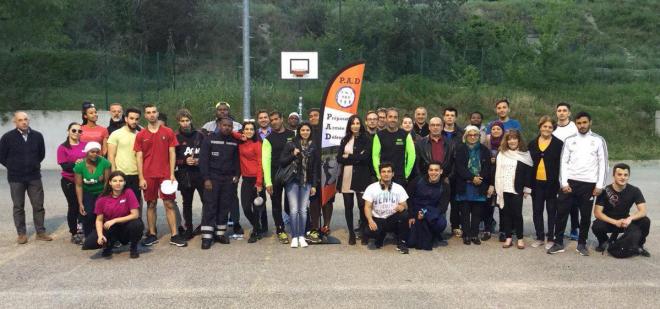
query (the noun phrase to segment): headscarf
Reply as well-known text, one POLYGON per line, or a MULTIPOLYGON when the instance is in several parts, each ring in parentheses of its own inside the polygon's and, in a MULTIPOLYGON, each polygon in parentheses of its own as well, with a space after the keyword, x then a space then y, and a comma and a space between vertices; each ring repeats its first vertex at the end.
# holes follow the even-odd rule
POLYGON ((491 150, 495 150, 499 149, 500 144, 504 136, 504 127, 503 122, 502 122, 498 120, 491 123, 490 128, 490 129, 492 133, 492 127, 497 126, 501 128, 502 130, 502 134, 501 136, 497 138, 493 137, 491 133, 490 138, 490 145, 489 145, 491 150))

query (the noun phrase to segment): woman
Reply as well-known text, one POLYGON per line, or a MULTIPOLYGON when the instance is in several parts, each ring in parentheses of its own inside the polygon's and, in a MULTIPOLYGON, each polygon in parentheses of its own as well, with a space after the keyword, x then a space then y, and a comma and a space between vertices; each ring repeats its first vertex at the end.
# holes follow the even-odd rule
POLYGON ((505 233, 506 238, 504 243, 503 248, 508 248, 512 246, 512 228, 516 231, 518 249, 525 249, 525 244, 523 238, 523 222, 522 211, 523 197, 527 197, 531 192, 531 172, 533 163, 530 155, 526 148, 519 131, 512 129, 505 133, 501 144, 496 163, 495 188, 497 194, 497 198, 501 213, 501 228, 505 233))
POLYGON ((178 188, 181 193, 183 204, 183 218, 185 225, 184 237, 189 240, 193 238, 194 234, 192 218, 192 207, 195 190, 197 192, 201 201, 204 188, 199 166, 199 152, 204 135, 193 127, 191 113, 186 109, 181 109, 176 113, 176 118, 180 128, 176 134, 178 144, 175 148, 176 156, 176 169, 175 174, 178 184, 178 188))
POLYGON ((93 212, 96 199, 102 192, 104 187, 104 183, 107 179, 111 169, 111 165, 109 161, 101 156, 101 145, 96 142, 90 142, 85 145, 84 152, 86 154, 85 158, 74 166, 76 190, 76 194, 79 207, 80 219, 83 225, 83 232, 86 236, 90 234, 93 229, 94 221, 94 216, 93 212))
POLYGON ((311 125, 305 122, 298 127, 296 136, 293 141, 286 143, 279 161, 282 169, 286 168, 292 164, 294 172, 291 178, 284 181, 285 185, 285 191, 289 201, 290 206, 291 226, 292 239, 291 244, 291 248, 304 247, 309 246, 304 238, 307 215, 307 208, 309 205, 309 197, 316 194, 315 188, 318 184, 318 175, 315 167, 318 163, 318 153, 317 146, 312 142, 311 131, 311 125))
POLYGON ((79 211, 76 193, 75 177, 73 169, 76 163, 81 162, 85 156, 84 150, 86 143, 79 140, 82 132, 80 124, 76 122, 73 122, 68 125, 67 132, 67 138, 62 144, 58 146, 57 153, 57 162, 62 168, 61 187, 66 199, 68 207, 67 216, 67 221, 71 237, 71 242, 78 245, 82 244, 82 236, 78 234, 78 215, 79 211))
POLYGON ((143 223, 139 218, 139 202, 130 188, 125 188, 125 175, 120 171, 115 171, 108 175, 105 185, 101 194, 95 203, 94 212, 96 214, 95 229, 88 234, 83 245, 83 250, 91 250, 103 248, 102 257, 110 257, 112 254, 112 244, 118 242, 125 244, 130 243, 130 258, 139 258, 139 253, 137 247, 143 232, 144 227, 143 223))
POLYGON ((252 231, 247 243, 254 243, 261 239, 263 231, 260 223, 262 214, 265 210, 265 204, 263 198, 258 196, 263 189, 263 179, 261 159, 262 143, 258 134, 256 134, 256 125, 251 120, 243 123, 242 133, 243 141, 239 146, 239 154, 241 173, 243 179, 241 187, 241 201, 244 214, 252 226, 252 231))
POLYGON ((364 201, 362 198, 363 193, 367 186, 372 183, 371 170, 371 139, 366 131, 361 119, 358 115, 353 115, 349 117, 345 135, 341 140, 337 157, 337 162, 342 165, 338 179, 337 187, 337 191, 343 194, 345 209, 345 216, 349 233, 349 245, 355 245, 356 239, 353 222, 354 194, 357 199, 358 209, 360 215, 359 226, 361 231, 366 223, 366 218, 364 214, 364 201))
MULTIPOLYGON (((503 127, 503 123, 500 121, 494 121, 491 125, 491 133, 486 138, 486 147, 490 150, 491 160, 491 179, 494 179, 495 175, 495 171, 496 159, 503 136, 504 132, 503 127)), ((482 241, 486 241, 490 239, 495 227, 496 223, 494 219, 494 211, 497 206, 497 199, 495 195, 492 195, 486 203, 486 208, 483 223, 484 221, 484 232, 481 239, 482 241)), ((500 242, 504 242, 506 238, 505 234, 501 230, 499 238, 500 242)), ((499 222, 501 223, 501 212, 499 212, 500 218, 499 222)))
POLYGON ((83 132, 80 137, 80 141, 89 142, 94 141, 98 143, 102 146, 101 153, 102 156, 106 156, 107 152, 107 141, 109 137, 107 129, 103 126, 97 125, 98 117, 97 111, 94 104, 90 102, 84 102, 82 106, 82 128, 83 132))
POLYGON ((491 156, 488 148, 480 144, 480 130, 475 126, 470 125, 465 128, 463 138, 464 142, 458 145, 455 155, 456 185, 456 201, 458 201, 461 209, 463 242, 466 246, 471 244, 480 245, 481 242, 478 236, 482 213, 484 212, 485 204, 488 198, 493 194, 494 188, 492 185, 491 170, 491 156))
POLYGON ((556 215, 557 194, 559 191, 559 172, 563 142, 552 134, 556 126, 555 120, 548 116, 542 116, 538 122, 539 132, 538 137, 530 142, 528 146, 529 152, 534 163, 532 173, 533 178, 531 183, 533 211, 533 219, 536 232, 536 240, 531 246, 536 248, 543 245, 547 235, 546 251, 554 244, 554 230, 556 215), (543 214, 544 204, 547 212, 547 234, 544 234, 543 214))
POLYGON ((414 141, 416 141, 421 138, 421 137, 417 135, 413 129, 414 127, 414 121, 412 117, 407 115, 406 115, 402 118, 402 122, 400 127, 405 131, 410 134, 414 141))

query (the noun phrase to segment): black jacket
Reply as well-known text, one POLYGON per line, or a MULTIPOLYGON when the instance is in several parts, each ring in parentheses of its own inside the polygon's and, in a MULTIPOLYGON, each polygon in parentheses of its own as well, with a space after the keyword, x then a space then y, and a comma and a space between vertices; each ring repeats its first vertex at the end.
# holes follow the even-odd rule
POLYGON ((43 160, 45 156, 45 145, 43 135, 39 132, 30 128, 28 134, 27 142, 24 140, 22 135, 17 129, 13 129, 3 135, 0 139, 0 163, 7 168, 8 182, 24 182, 41 179, 40 164, 43 160))
MULTIPOLYGON (((415 143, 416 153, 417 158, 416 160, 415 171, 418 176, 426 175, 428 167, 432 160, 432 147, 429 135, 423 138, 415 143)), ((453 142, 449 142, 443 138, 444 149, 443 172, 443 177, 447 177, 451 178, 454 171, 453 171, 455 151, 456 144, 453 142)))
POLYGON ((239 142, 232 135, 224 136, 219 133, 211 133, 202 143, 199 156, 199 169, 204 180, 214 179, 223 182, 227 182, 231 181, 233 177, 240 177, 240 166, 238 146, 239 142))
POLYGON ((531 177, 532 177, 531 188, 534 189, 536 182, 536 175, 541 158, 543 158, 545 167, 547 182, 549 186, 547 191, 556 193, 560 190, 559 170, 560 172, 561 155, 563 147, 563 142, 553 135, 549 144, 545 151, 540 151, 538 144, 539 137, 536 138, 529 142, 528 148, 534 164, 531 177))
POLYGON ((188 157, 199 158, 200 149, 205 137, 204 134, 196 130, 192 130, 190 133, 186 133, 179 130, 176 134, 178 144, 175 149, 176 155, 176 167, 178 171, 184 170, 190 173, 199 173, 199 166, 193 166, 186 164, 186 160, 188 157))
MULTIPOLYGON (((455 172, 455 189, 458 194, 466 192, 467 183, 471 183, 474 176, 469 170, 468 166, 469 158, 469 148, 467 144, 461 143, 457 148, 455 154, 455 162, 454 166, 455 172)), ((486 147, 480 144, 480 161, 481 169, 479 175, 483 178, 482 183, 478 188, 481 195, 486 195, 489 186, 493 184, 492 171, 491 155, 490 150, 486 147)))
POLYGON ((320 175, 316 174, 318 170, 316 166, 321 164, 319 162, 319 152, 317 146, 312 141, 305 153, 303 153, 300 139, 297 138, 292 141, 287 143, 281 153, 279 164, 282 169, 295 161, 296 165, 295 175, 293 180, 301 184, 309 184, 313 187, 318 187, 320 183, 320 175), (302 162, 303 156, 309 156, 306 166, 302 166, 302 162), (297 156, 293 156, 293 152, 295 148, 302 150, 297 156), (304 177, 303 169, 305 170, 307 177, 304 177))
POLYGON ((341 192, 343 176, 343 166, 353 166, 351 185, 350 189, 356 192, 364 192, 367 186, 374 182, 374 178, 371 158, 372 144, 371 138, 367 135, 361 135, 354 141, 353 154, 348 156, 348 158, 343 158, 343 151, 349 139, 342 139, 337 156, 337 162, 342 165, 338 178, 337 187, 337 191, 341 192))

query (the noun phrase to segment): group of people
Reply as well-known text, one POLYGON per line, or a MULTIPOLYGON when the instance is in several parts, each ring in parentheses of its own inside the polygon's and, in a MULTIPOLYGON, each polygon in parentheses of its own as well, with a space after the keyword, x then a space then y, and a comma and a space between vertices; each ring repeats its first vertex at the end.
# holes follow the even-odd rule
MULTIPOLYGON (((651 255, 643 247, 650 228, 644 197, 638 188, 628 183, 631 167, 620 163, 612 167, 613 183, 607 186, 608 157, 605 139, 591 131, 592 119, 587 112, 579 112, 572 122, 569 103, 556 104, 556 118, 544 116, 539 119, 537 136, 525 144, 520 123, 509 117, 511 103, 505 99, 495 102, 496 119, 484 125, 482 112, 470 113, 468 126, 458 126, 458 109, 447 106, 439 116, 428 118, 426 107, 417 107, 413 115, 400 117, 396 108, 382 108, 349 118, 335 159, 340 166, 335 189, 343 198, 349 245, 373 243, 373 248, 383 247, 388 233, 394 233, 398 251, 405 254, 412 248, 429 250, 448 244, 443 234, 449 224, 453 236, 461 237, 465 245, 478 245, 490 239, 495 232, 494 210, 499 209, 499 237, 503 248, 526 248, 523 236, 523 199, 532 197, 534 237, 531 247, 544 247, 548 254, 563 252, 565 227, 571 217, 570 237, 577 239, 577 253, 588 256, 587 237, 594 213, 593 231, 599 241, 596 251, 604 251, 619 233, 636 228, 641 235, 636 248, 641 256, 651 255), (356 200, 359 216, 355 227, 354 208, 356 200)), ((183 108, 176 113, 178 128, 175 132, 154 104, 146 104, 142 110, 113 104, 109 107, 112 118, 107 128, 98 124, 97 108, 87 101, 82 106, 82 121, 68 124, 65 141, 57 148, 57 161, 62 169, 61 187, 68 205, 67 221, 72 241, 86 249, 102 249, 102 256, 111 256, 114 247, 130 244, 130 258, 139 257, 138 242, 147 247, 158 243, 156 201, 162 199, 173 246, 185 247, 190 239, 201 234, 201 249, 209 249, 214 243, 229 244, 231 239, 241 239, 244 231, 240 224, 240 207, 252 228, 247 242, 258 242, 268 231, 266 204, 270 198, 277 240, 296 248, 323 241, 329 235, 334 199, 323 205, 319 196, 322 167, 320 146, 315 138, 321 134, 319 109, 310 109, 307 122, 293 112, 286 121, 279 111, 257 110, 256 119, 239 123, 231 116, 229 102, 217 102, 215 119, 196 129, 190 112, 183 108), (201 223, 193 224, 192 206, 195 190, 202 201, 201 223), (182 213, 176 202, 176 190, 182 195, 182 213), (143 222, 142 200, 147 203, 146 226, 143 222), (142 116, 147 126, 138 125, 142 116)), ((15 129, 4 134, 0 142, 0 163, 7 168, 19 245, 27 242, 24 205, 26 192, 31 201, 38 240, 53 240, 45 231, 40 163, 45 156, 43 135, 30 127, 26 112, 14 113, 15 129)))

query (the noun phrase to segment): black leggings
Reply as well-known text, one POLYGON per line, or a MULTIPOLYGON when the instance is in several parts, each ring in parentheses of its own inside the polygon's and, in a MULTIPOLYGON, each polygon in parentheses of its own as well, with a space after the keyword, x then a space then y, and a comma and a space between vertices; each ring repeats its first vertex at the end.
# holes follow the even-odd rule
POLYGON ((462 219, 463 238, 477 238, 479 231, 479 224, 485 207, 484 202, 472 201, 461 201, 459 205, 462 219))
POLYGON ((77 232, 77 225, 79 213, 79 209, 77 200, 75 183, 64 178, 61 178, 61 187, 66 199, 68 207, 67 214, 67 221, 70 234, 74 236, 77 232))
MULTIPOLYGON (((130 243, 131 249, 136 249, 137 245, 141 238, 144 230, 144 225, 141 219, 135 219, 127 222, 114 224, 110 229, 103 232, 103 235, 107 238, 106 246, 112 246, 115 241, 120 241, 123 245, 130 243)), ((95 227, 87 236, 82 247, 83 250, 93 250, 103 248, 97 243, 98 237, 95 227)))
POLYGON ((349 234, 352 235, 354 234, 354 223, 353 214, 354 200, 354 196, 357 198, 359 214, 359 227, 362 231, 366 222, 366 217, 364 213, 364 200, 362 199, 363 193, 343 193, 343 197, 345 209, 345 216, 347 224, 349 234))
POLYGON ((503 230, 507 238, 512 238, 512 230, 515 230, 518 240, 523 239, 523 219, 522 212, 523 196, 518 194, 508 193, 503 193, 504 201, 504 206, 500 209, 501 217, 501 230, 503 230))
POLYGON ((244 214, 252 226, 254 231, 262 232, 261 223, 261 219, 265 208, 265 204, 258 206, 254 205, 254 199, 259 195, 256 189, 256 177, 243 177, 241 188, 241 201, 244 214))

